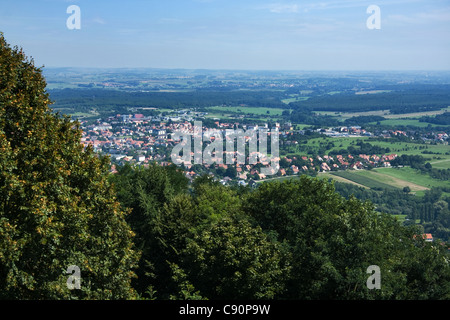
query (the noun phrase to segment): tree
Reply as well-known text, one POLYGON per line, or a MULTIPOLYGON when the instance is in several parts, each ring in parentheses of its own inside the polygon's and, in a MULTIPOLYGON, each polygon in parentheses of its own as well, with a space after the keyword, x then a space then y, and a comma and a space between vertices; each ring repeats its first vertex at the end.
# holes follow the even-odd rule
POLYGON ((335 192, 332 184, 323 180, 302 176, 297 180, 265 183, 247 197, 243 204, 243 209, 264 232, 274 234, 279 242, 284 242, 290 247, 292 272, 286 284, 287 290, 283 298, 296 299, 443 299, 449 296, 450 276, 446 246, 430 246, 424 243, 417 227, 402 227, 391 215, 377 213, 370 202, 362 202, 351 196, 347 199, 341 197, 335 192), (365 286, 367 277, 366 270, 371 265, 378 265, 382 271, 383 282, 382 290, 371 291, 365 286))
POLYGON ((122 299, 135 297, 131 284, 138 255, 133 244, 133 233, 125 220, 127 212, 122 210, 107 179, 109 172, 109 159, 95 155, 91 147, 84 150, 80 143, 81 133, 78 122, 72 122, 69 117, 53 114, 49 107, 50 101, 41 69, 35 67, 32 60, 28 60, 21 49, 11 48, 0 33, 0 277, 1 299, 122 299), (66 284, 69 276, 66 271, 70 265, 79 266, 81 274, 81 289, 70 290, 66 284))
POLYGON ((227 176, 233 179, 237 177, 237 170, 235 166, 233 165, 229 165, 224 174, 224 176, 227 176))
POLYGON ((157 296, 161 298, 168 298, 168 294, 164 296, 168 289, 174 289, 168 286, 172 271, 167 261, 176 262, 176 249, 172 246, 180 242, 184 232, 188 230, 182 227, 186 225, 179 218, 189 216, 189 212, 180 212, 181 208, 188 210, 190 203, 190 199, 180 198, 173 198, 187 191, 187 179, 182 172, 173 167, 163 167, 153 163, 148 168, 138 167, 132 167, 128 164, 118 168, 118 172, 110 178, 115 188, 119 200, 124 210, 132 210, 126 220, 136 234, 135 241, 136 246, 142 253, 136 273, 138 277, 133 283, 134 287, 141 296, 150 287, 157 291, 157 296), (172 233, 178 230, 182 234, 172 233))
POLYGON ((199 220, 198 225, 199 228, 208 226, 208 225, 216 223, 224 218, 232 216, 241 217, 243 214, 241 206, 241 200, 237 193, 237 190, 224 186, 220 183, 200 178, 199 181, 195 181, 194 188, 194 195, 193 199, 199 220))
POLYGON ((189 275, 192 283, 202 296, 212 299, 272 299, 278 297, 285 289, 284 285, 290 270, 286 257, 288 253, 284 251, 279 243, 271 241, 262 231, 259 227, 252 227, 248 221, 225 218, 214 224, 197 235, 190 241, 184 253, 184 264, 190 266, 189 275))

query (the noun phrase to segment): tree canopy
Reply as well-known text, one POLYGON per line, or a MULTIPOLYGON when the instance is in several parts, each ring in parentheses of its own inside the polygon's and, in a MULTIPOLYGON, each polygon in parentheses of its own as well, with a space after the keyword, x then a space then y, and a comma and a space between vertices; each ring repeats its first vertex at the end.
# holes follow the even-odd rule
POLYGON ((138 254, 133 245, 133 232, 124 219, 127 212, 122 210, 107 179, 109 172, 109 159, 97 156, 90 147, 85 151, 80 143, 81 131, 78 124, 66 116, 62 117, 51 112, 50 101, 41 69, 35 67, 19 47, 11 48, 0 33, 0 289, 0 298, 12 299, 122 299, 134 296, 131 280, 134 275, 132 270, 138 259, 138 254), (66 272, 71 265, 76 265, 81 271, 81 289, 71 291, 66 284, 69 276, 66 272))
MULTIPOLYGON (((378 213, 372 203, 360 201, 351 196, 347 199, 335 192, 334 185, 325 180, 303 176, 299 179, 263 183, 256 190, 225 187, 217 182, 214 177, 204 176, 196 179, 192 185, 175 193, 170 190, 170 179, 164 178, 155 190, 169 197, 152 196, 144 210, 147 223, 139 225, 139 231, 146 234, 138 245, 147 254, 137 274, 146 274, 145 281, 138 279, 140 293, 145 296, 151 291, 151 298, 166 299, 446 299, 450 297, 450 269, 448 265, 448 249, 446 245, 426 243, 418 228, 402 226, 392 215, 378 213), (374 265, 380 268, 382 276, 381 290, 372 290, 365 285, 368 278, 367 269, 374 265), (156 199, 165 199, 163 204, 156 199)), ((144 176, 167 176, 166 168, 154 165, 146 169, 137 169, 137 181, 132 175, 123 173, 133 169, 123 167, 112 179, 117 182, 119 194, 126 195, 138 185, 144 176)), ((140 204, 145 197, 139 195, 134 201, 140 204)))

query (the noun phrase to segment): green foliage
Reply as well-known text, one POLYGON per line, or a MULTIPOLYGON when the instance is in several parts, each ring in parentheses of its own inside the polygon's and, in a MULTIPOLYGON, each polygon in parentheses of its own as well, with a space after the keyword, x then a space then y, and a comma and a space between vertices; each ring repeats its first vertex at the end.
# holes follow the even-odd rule
POLYGON ((410 166, 414 168, 418 167, 423 164, 424 164, 425 160, 424 156, 418 155, 408 155, 404 154, 391 161, 391 165, 394 166, 401 166, 399 165, 406 166, 410 166))
POLYGON ((211 299, 273 299, 284 291, 284 281, 288 276, 290 268, 279 243, 273 242, 257 227, 252 227, 248 221, 225 218, 196 235, 188 244, 184 254, 184 263, 188 268, 193 283, 203 295, 211 299))
POLYGON ((235 90, 223 92, 217 90, 207 91, 199 90, 191 92, 143 92, 137 91, 133 92, 114 90, 96 89, 98 88, 86 89, 82 89, 75 89, 51 90, 52 98, 56 100, 55 107, 71 109, 75 107, 78 112, 89 112, 94 105, 101 112, 111 112, 111 110, 121 113, 127 113, 127 108, 134 107, 181 108, 194 107, 203 109, 213 106, 236 106, 244 104, 250 107, 278 108, 282 109, 287 107, 281 100, 285 93, 271 90, 263 90, 245 91, 235 90))
POLYGON ((435 124, 440 125, 449 125, 450 123, 450 112, 446 112, 442 114, 439 114, 433 117, 427 116, 423 117, 418 120, 421 122, 426 122, 435 124))
POLYGON ((175 234, 171 228, 177 229, 182 233, 189 222, 183 223, 182 218, 191 219, 189 215, 190 199, 185 202, 182 196, 176 197, 180 193, 187 190, 187 180, 181 172, 171 167, 161 167, 154 164, 147 168, 133 168, 128 165, 118 168, 118 173, 110 178, 117 192, 117 197, 124 209, 131 209, 131 213, 126 218, 128 223, 136 234, 135 243, 142 253, 138 268, 136 272, 138 278, 133 284, 139 294, 144 294, 148 287, 154 284, 153 288, 157 291, 158 297, 162 294, 167 283, 171 282, 171 268, 166 261, 168 256, 176 256, 178 242, 183 241, 178 238, 181 234, 175 234))
POLYGON ((385 120, 385 118, 381 116, 371 115, 373 116, 355 116, 345 120, 344 123, 346 125, 350 126, 355 125, 359 126, 372 122, 376 122, 385 120))
POLYGON ((0 241, 0 298, 7 299, 119 299, 132 298, 135 292, 131 287, 132 270, 139 256, 133 247, 133 233, 125 221, 126 212, 120 209, 120 204, 114 200, 114 192, 107 181, 109 159, 97 157, 91 149, 84 150, 80 143, 81 133, 78 123, 73 122, 67 117, 58 117, 50 112, 48 95, 45 91, 46 84, 40 70, 33 65, 18 48, 11 48, 0 34, 0 241), (77 265, 81 271, 81 289, 70 291, 66 285, 67 277, 66 270, 71 265, 77 265))
POLYGON ((242 298, 250 299, 273 298, 283 290, 285 284, 281 279, 287 275, 288 265, 286 257, 288 253, 282 252, 280 244, 274 243, 258 228, 251 226, 242 210, 242 195, 247 193, 234 189, 225 187, 208 176, 201 177, 193 183, 193 191, 174 192, 167 176, 168 168, 155 166, 144 169, 119 168, 117 176, 113 177, 119 198, 125 197, 128 204, 133 210, 129 217, 130 224, 137 233, 136 243, 143 253, 137 275, 136 288, 141 295, 146 297, 146 291, 150 286, 159 299, 242 298), (148 202, 137 186, 152 184, 152 188, 147 188, 148 202))
POLYGON ((356 112, 376 110, 390 110, 390 113, 394 113, 398 114, 438 110, 448 105, 450 99, 449 88, 449 84, 441 85, 431 85, 404 84, 392 86, 393 92, 386 92, 375 94, 368 94, 360 95, 346 92, 332 95, 328 94, 324 94, 311 97, 307 100, 288 103, 290 108, 299 110, 304 109, 319 111, 352 112, 356 112))
POLYGON ((372 204, 361 202, 352 197, 345 199, 336 194, 332 186, 327 182, 302 176, 299 180, 293 180, 261 185, 255 193, 249 196, 244 206, 257 223, 267 232, 276 232, 278 241, 285 241, 291 246, 292 258, 292 275, 287 284, 286 298, 295 299, 420 299, 424 298, 441 299, 448 297, 448 291, 450 271, 445 246, 432 247, 423 243, 416 235, 418 230, 400 226, 395 219, 387 215, 376 213, 372 204), (371 265, 378 265, 382 271, 382 290, 368 291, 364 279, 368 279, 365 270, 371 265), (430 273, 429 266, 435 273, 432 281, 424 274, 420 274, 417 279, 411 277, 409 273, 416 272, 419 262, 421 268, 427 269, 426 274, 430 273), (430 288, 421 293, 419 288, 429 281, 430 288), (442 289, 436 282, 437 277, 444 284, 442 289), (427 257, 432 257, 432 264, 428 266, 427 257), (439 271, 435 269, 434 263, 442 267, 439 271))
MULTIPOLYGON (((152 288, 150 299, 156 291, 157 299, 445 299, 449 297, 450 269, 448 265, 447 247, 436 244, 428 244, 419 236, 423 231, 415 228, 402 226, 392 216, 378 213, 370 202, 362 202, 351 196, 347 199, 335 192, 334 185, 323 180, 302 176, 298 179, 279 182, 262 183, 255 191, 247 190, 240 192, 236 189, 223 186, 210 176, 202 176, 194 181, 191 189, 172 194, 161 207, 156 201, 153 207, 160 208, 157 214, 149 215, 148 222, 143 228, 147 231, 145 242, 140 243, 144 252, 151 252, 141 266, 146 267, 148 278, 138 278, 138 284, 145 279, 142 289, 152 288), (379 266, 382 273, 382 290, 371 290, 365 285, 369 275, 366 271, 371 264, 379 266)), ((151 167, 144 170, 157 171, 162 174, 168 169, 161 167, 151 167)), ((448 206, 443 201, 438 207, 445 214, 448 206)), ((137 180, 123 185, 136 189, 137 180)), ((115 179, 120 180, 121 169, 115 179)), ((157 177, 155 173, 142 175, 157 177)), ((163 189, 171 188, 169 182, 163 189)), ((146 292, 137 290, 146 297, 146 292)))
POLYGON ((410 193, 404 193, 409 189, 383 189, 380 191, 364 188, 346 183, 335 182, 334 184, 337 192, 342 196, 347 198, 353 195, 360 200, 372 202, 376 207, 378 212, 384 212, 393 215, 405 214, 407 218, 404 224, 415 224, 416 220, 421 222, 427 233, 432 233, 434 237, 448 242, 450 239, 450 225, 448 204, 449 198, 444 196, 444 192, 450 191, 450 188, 438 188, 434 187, 430 190, 426 190, 422 198, 410 193))
MULTIPOLYGON (((295 123, 299 123, 317 126, 339 126, 340 122, 336 119, 331 116, 325 116, 319 115, 306 108, 301 107, 301 108, 293 110, 291 114, 285 114, 285 119, 291 121, 295 123)), ((291 103, 292 107, 297 107, 291 103)))

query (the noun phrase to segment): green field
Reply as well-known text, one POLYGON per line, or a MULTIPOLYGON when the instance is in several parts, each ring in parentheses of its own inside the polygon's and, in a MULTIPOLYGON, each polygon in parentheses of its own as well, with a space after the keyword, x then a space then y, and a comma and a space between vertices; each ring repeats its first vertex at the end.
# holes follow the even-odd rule
POLYGON ((430 165, 431 164, 433 168, 440 169, 449 169, 450 167, 450 157, 446 159, 442 159, 430 161, 430 165))
POLYGON ((280 116, 285 109, 277 108, 252 107, 235 106, 231 107, 213 106, 215 107, 210 107, 206 109, 210 112, 219 114, 226 113, 250 114, 257 115, 275 115, 280 116))
POLYGON ((443 108, 439 110, 431 111, 418 112, 414 113, 400 114, 390 114, 388 110, 388 114, 384 116, 385 118, 389 119, 408 118, 419 118, 425 116, 432 116, 440 114, 447 112, 450 112, 450 106, 446 107, 448 108, 443 108))
POLYGON ((297 94, 292 94, 291 93, 290 98, 284 99, 282 101, 283 103, 288 104, 292 102, 303 101, 304 101, 310 98, 307 96, 301 96, 297 94))
POLYGON ((406 125, 427 126, 429 123, 419 123, 418 118, 425 116, 432 116, 444 113, 445 112, 450 112, 450 106, 446 107, 439 110, 410 113, 398 114, 391 114, 389 110, 379 110, 363 112, 349 112, 315 111, 317 114, 333 116, 338 118, 341 120, 345 120, 353 117, 362 116, 381 116, 387 119, 381 122, 381 124, 392 125, 406 125), (406 123, 402 122, 407 119, 406 123), (393 121, 403 119, 400 121, 393 121))
MULTIPOLYGON (((324 136, 322 137, 309 139, 306 144, 301 143, 292 149, 294 150, 289 150, 289 153, 295 154, 299 156, 308 155, 316 155, 321 145, 331 143, 332 143, 336 146, 332 148, 326 150, 327 155, 330 151, 335 150, 345 149, 349 147, 352 142, 356 142, 360 139, 366 140, 367 138, 358 138, 354 137, 342 138, 331 138, 324 136), (307 147, 316 149, 313 153, 308 153, 307 147)), ((306 125, 295 127, 298 128, 306 127, 306 125)))
POLYGON ((414 184, 427 188, 436 187, 450 187, 450 182, 448 181, 440 180, 431 178, 429 175, 420 173, 420 171, 409 167, 405 167, 401 168, 381 168, 373 169, 377 172, 396 178, 413 183, 414 184))
POLYGON ((333 174, 329 172, 320 172, 318 175, 318 177, 323 178, 327 180, 332 179, 337 182, 347 183, 356 185, 363 188, 370 189, 370 188, 366 186, 347 179, 343 177, 336 175, 333 174))
MULTIPOLYGON (((417 196, 423 196, 426 190, 428 190, 433 187, 449 187, 450 183, 446 181, 434 179, 425 174, 421 174, 418 170, 407 167, 402 168, 378 168, 371 170, 352 170, 332 172, 321 172, 318 176, 325 179, 332 179, 338 182, 350 183, 361 187, 379 190, 389 189, 392 190, 403 190, 404 187, 410 187, 411 193, 417 196)), ((276 177, 260 181, 295 179, 299 176, 286 176, 284 177, 276 177)))
POLYGON ((325 146, 332 142, 335 146, 326 150, 325 154, 328 154, 332 151, 338 151, 342 149, 346 149, 350 146, 356 146, 357 141, 363 141, 370 144, 384 148, 389 148, 389 154, 406 155, 421 155, 436 168, 443 169, 450 168, 450 146, 441 144, 434 145, 428 144, 420 144, 409 142, 399 142, 387 140, 383 141, 372 140, 368 137, 343 137, 335 138, 322 136, 324 137, 309 139, 306 144, 300 144, 289 149, 289 154, 295 154, 299 156, 308 155, 308 148, 314 148, 315 152, 311 154, 316 155, 321 145, 325 146), (421 153, 423 152, 431 152, 431 154, 421 153))
POLYGON ((332 175, 338 176, 364 186, 368 187, 372 189, 390 189, 397 188, 391 185, 374 179, 365 175, 365 173, 361 174, 362 171, 355 172, 353 171, 340 171, 336 172, 329 173, 332 175))
POLYGON ((352 183, 364 186, 373 189, 391 189, 393 188, 402 189, 407 186, 411 189, 411 192, 417 195, 423 195, 425 190, 428 190, 433 187, 449 187, 450 183, 447 181, 435 179, 431 178, 429 175, 420 173, 418 170, 408 167, 404 167, 402 168, 377 168, 372 170, 342 171, 326 173, 328 174, 326 175, 337 176, 337 181, 346 182, 341 179, 346 179, 348 183, 352 183))
MULTIPOLYGON (((368 170, 362 170, 355 173, 382 183, 387 184, 391 186, 399 189, 403 189, 405 187, 409 187, 412 193, 419 195, 423 195, 424 191, 429 189, 429 187, 421 184, 417 184, 412 181, 406 177, 396 177, 379 170, 384 168, 378 168, 380 169, 368 170)), ((388 167, 383 169, 389 169, 388 167)))
MULTIPOLYGON (((435 127, 439 125, 429 123, 427 122, 421 122, 417 119, 405 119, 399 118, 397 119, 389 119, 381 121, 380 122, 381 125, 390 126, 407 126, 426 127, 430 125, 430 126, 435 127)), ((376 124, 376 122, 374 122, 370 124, 376 124)), ((442 127, 442 124, 438 126, 442 127)))
MULTIPOLYGON (((407 216, 408 215, 402 214, 398 214, 400 215, 393 215, 396 219, 397 217, 397 219, 400 224, 404 224, 403 223, 405 220, 407 216)), ((416 222, 418 223, 420 221, 419 218, 416 222)))

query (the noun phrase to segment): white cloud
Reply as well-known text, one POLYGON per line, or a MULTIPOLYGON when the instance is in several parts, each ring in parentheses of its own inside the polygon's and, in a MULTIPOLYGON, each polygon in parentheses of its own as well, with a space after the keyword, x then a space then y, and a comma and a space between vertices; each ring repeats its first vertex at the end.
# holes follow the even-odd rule
POLYGON ((274 13, 297 13, 299 10, 299 6, 296 4, 282 4, 276 3, 278 4, 271 4, 265 7, 271 12, 274 13))
POLYGON ((450 22, 450 7, 446 8, 439 10, 435 10, 427 12, 419 12, 408 15, 402 14, 393 14, 388 16, 387 19, 388 23, 406 24, 422 25, 437 22, 450 22))
POLYGON ((416 3, 427 3, 427 0, 355 0, 324 0, 320 1, 314 0, 305 0, 301 1, 299 0, 295 2, 293 1, 287 3, 287 2, 280 1, 266 5, 260 8, 268 10, 274 13, 287 13, 308 12, 318 10, 330 10, 352 8, 367 8, 369 5, 374 4, 381 6, 386 6, 403 5, 407 6, 416 3))
POLYGON ((450 21, 450 7, 444 9, 437 11, 439 10, 435 10, 431 12, 422 12, 417 14, 418 19, 428 21, 442 21, 447 22, 445 21, 450 21))
POLYGON ((94 23, 105 25, 106 23, 106 22, 103 18, 97 17, 92 20, 94 23))
POLYGON ((280 2, 268 4, 258 8, 261 9, 268 10, 273 13, 296 13, 303 12, 307 13, 314 10, 334 9, 339 8, 363 6, 365 6, 361 4, 361 0, 348 0, 344 1, 319 1, 321 2, 313 1, 296 1, 299 3, 284 3, 280 2))
POLYGON ((165 24, 178 24, 184 22, 182 19, 172 18, 161 18, 157 21, 160 23, 165 24))

